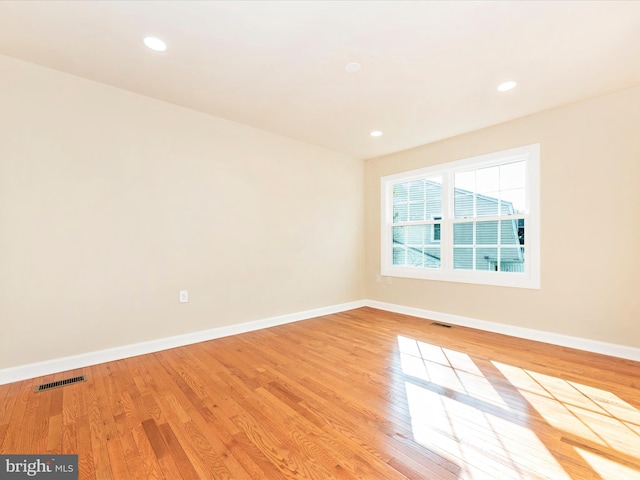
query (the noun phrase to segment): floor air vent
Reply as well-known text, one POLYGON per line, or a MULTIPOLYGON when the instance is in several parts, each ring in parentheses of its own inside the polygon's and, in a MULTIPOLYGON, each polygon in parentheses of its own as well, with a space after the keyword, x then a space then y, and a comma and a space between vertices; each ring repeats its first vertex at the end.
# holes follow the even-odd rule
POLYGON ((86 381, 86 375, 75 377, 54 382, 39 385, 35 387, 35 392, 39 392, 56 388, 80 382, 86 381))
POLYGON ((452 326, 450 325, 445 324, 437 322, 432 322, 431 325, 432 325, 445 328, 452 328, 452 326))

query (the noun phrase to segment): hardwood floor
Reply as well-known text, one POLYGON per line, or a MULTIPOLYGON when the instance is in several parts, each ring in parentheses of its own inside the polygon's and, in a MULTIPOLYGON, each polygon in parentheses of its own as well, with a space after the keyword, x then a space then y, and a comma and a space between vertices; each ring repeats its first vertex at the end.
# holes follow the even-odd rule
POLYGON ((443 328, 424 320, 367 308, 360 309, 22 382, 0 386, 0 453, 78 453, 80 479, 317 479, 399 480, 404 479, 640 479, 640 363, 633 362, 459 327, 443 328), (33 391, 36 384, 86 373, 88 381, 39 393, 33 391))

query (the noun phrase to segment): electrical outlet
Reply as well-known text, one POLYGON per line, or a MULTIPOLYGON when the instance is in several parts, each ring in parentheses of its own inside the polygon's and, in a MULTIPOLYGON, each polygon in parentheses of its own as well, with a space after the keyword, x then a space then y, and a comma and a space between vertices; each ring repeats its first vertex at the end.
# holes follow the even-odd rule
POLYGON ((376 274, 376 282, 380 283, 381 281, 381 276, 380 274, 376 274))
POLYGON ((391 285, 392 283, 392 278, 390 277, 386 277, 386 281, 387 285, 391 285))
POLYGON ((188 302, 188 291, 184 290, 185 291, 180 291, 179 295, 179 299, 180 303, 184 303, 188 302))

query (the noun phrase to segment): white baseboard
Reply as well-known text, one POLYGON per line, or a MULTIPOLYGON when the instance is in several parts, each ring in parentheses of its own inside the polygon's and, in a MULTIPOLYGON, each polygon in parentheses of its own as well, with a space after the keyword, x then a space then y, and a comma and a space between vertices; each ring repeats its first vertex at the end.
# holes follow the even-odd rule
POLYGON ((463 316, 371 300, 361 300, 352 302, 263 319, 134 344, 127 345, 98 351, 14 367, 0 370, 0 385, 98 364, 155 352, 214 339, 257 330, 359 308, 365 306, 396 313, 508 335, 512 336, 636 361, 640 361, 640 349, 631 347, 521 327, 487 321, 463 316))
POLYGON ((467 317, 400 305, 370 300, 365 300, 366 306, 378 309, 451 324, 463 326, 551 344, 637 361, 640 361, 640 349, 632 347, 565 335, 544 331, 498 323, 467 317))
POLYGON ((366 301, 362 300, 274 317, 232 325, 139 343, 133 344, 77 355, 13 367, 0 370, 0 385, 80 368, 101 363, 118 360, 191 344, 289 323, 353 309, 365 306, 366 301))

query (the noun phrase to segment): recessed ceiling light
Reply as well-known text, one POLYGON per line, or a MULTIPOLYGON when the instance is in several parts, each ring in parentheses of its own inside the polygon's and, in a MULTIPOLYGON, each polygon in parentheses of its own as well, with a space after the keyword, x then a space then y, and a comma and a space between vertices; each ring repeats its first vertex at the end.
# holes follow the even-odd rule
POLYGON ((381 131, 379 131, 375 130, 377 131, 372 131, 370 132, 370 136, 374 137, 378 137, 382 136, 383 132, 381 131))
POLYGON ((162 52, 166 50, 167 48, 166 43, 161 40, 155 37, 148 36, 144 38, 144 44, 149 48, 155 51, 162 52))
POLYGON ((508 81, 500 84, 497 88, 498 91, 502 92, 510 90, 516 87, 517 86, 517 82, 513 81, 508 81))
POLYGON ((360 71, 362 67, 363 66, 359 63, 355 62, 350 62, 345 65, 345 71, 349 73, 355 73, 360 71))

